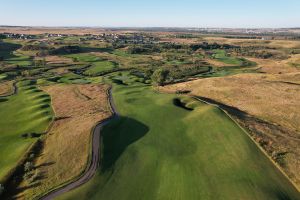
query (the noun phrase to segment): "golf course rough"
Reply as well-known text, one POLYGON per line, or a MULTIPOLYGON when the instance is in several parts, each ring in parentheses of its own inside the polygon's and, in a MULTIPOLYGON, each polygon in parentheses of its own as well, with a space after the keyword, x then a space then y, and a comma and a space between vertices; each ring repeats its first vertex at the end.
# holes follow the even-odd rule
MULTIPOLYGON (((163 200, 170 199, 209 199, 214 200, 218 199, 227 200, 237 199, 250 200, 265 200, 300 199, 299 193, 286 178, 261 151, 251 139, 221 110, 213 106, 198 102, 190 98, 173 95, 157 93, 148 86, 138 83, 131 83, 126 82, 113 84, 113 98, 121 117, 107 125, 101 133, 102 137, 102 157, 99 170, 94 178, 86 184, 58 198, 59 199, 85 199, 122 200, 159 199, 163 200), (173 104, 174 98, 179 98, 189 110, 173 104)), ((125 77, 118 77, 119 80, 129 80, 125 77)))
POLYGON ((38 138, 32 136, 31 134, 40 134, 45 132, 53 119, 53 112, 51 106, 51 100, 49 95, 37 88, 34 80, 29 80, 27 81, 21 81, 16 84, 17 89, 17 93, 8 97, 1 97, 0 100, 0 162, 0 181, 15 167, 26 151, 38 138))

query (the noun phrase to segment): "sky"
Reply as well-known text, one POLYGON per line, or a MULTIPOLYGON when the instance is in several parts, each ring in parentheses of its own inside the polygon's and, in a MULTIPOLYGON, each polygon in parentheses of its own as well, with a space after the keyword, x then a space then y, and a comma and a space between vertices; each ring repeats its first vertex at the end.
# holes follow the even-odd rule
POLYGON ((277 28, 300 27, 300 0, 0 0, 0 25, 35 26, 85 26, 108 27, 202 27, 243 28, 277 28))

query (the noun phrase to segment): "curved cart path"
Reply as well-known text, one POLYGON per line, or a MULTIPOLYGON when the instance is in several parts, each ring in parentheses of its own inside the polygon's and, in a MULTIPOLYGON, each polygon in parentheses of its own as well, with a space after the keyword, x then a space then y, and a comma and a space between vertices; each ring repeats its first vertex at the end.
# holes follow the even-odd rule
POLYGON ((100 153, 100 132, 103 126, 104 126, 112 120, 118 117, 119 115, 116 111, 116 109, 113 101, 111 92, 111 88, 109 88, 108 93, 108 97, 110 108, 111 106, 112 115, 111 117, 101 122, 95 127, 93 131, 92 142, 92 154, 91 161, 85 172, 76 180, 47 194, 40 198, 42 200, 49 200, 53 199, 58 196, 61 195, 78 187, 89 181, 94 175, 99 165, 100 153))

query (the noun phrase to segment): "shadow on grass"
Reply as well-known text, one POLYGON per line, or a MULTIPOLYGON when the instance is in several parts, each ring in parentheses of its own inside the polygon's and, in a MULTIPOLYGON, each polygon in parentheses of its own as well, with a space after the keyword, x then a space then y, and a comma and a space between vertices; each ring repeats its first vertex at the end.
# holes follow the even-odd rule
POLYGON ((105 52, 109 53, 113 52, 113 49, 109 48, 103 48, 89 47, 81 47, 81 51, 84 53, 97 52, 105 52))
POLYGON ((18 44, 3 42, 0 46, 0 56, 2 56, 5 60, 7 59, 11 59, 16 58, 18 57, 14 55, 13 53, 12 55, 12 52, 17 50, 18 49, 22 47, 22 45, 18 44))
POLYGON ((174 100, 173 98, 173 104, 178 107, 182 108, 189 111, 193 111, 195 109, 187 107, 185 103, 182 102, 179 98, 175 98, 174 100))
POLYGON ((46 162, 44 163, 43 163, 39 165, 35 166, 35 169, 38 169, 43 167, 47 167, 52 165, 56 163, 54 162, 46 162))
POLYGON ((104 172, 112 167, 129 145, 134 143, 143 137, 149 131, 149 127, 142 123, 132 118, 124 117, 121 116, 107 125, 103 128, 102 135, 103 155, 101 161, 101 171, 104 172))

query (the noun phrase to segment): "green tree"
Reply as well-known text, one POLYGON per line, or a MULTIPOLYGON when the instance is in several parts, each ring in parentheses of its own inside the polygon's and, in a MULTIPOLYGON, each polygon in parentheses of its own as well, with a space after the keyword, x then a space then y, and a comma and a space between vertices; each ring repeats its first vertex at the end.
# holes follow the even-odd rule
POLYGON ((164 85, 165 81, 166 82, 169 72, 169 71, 165 69, 160 68, 156 70, 155 70, 152 75, 151 78, 153 82, 153 84, 160 86, 164 85))

